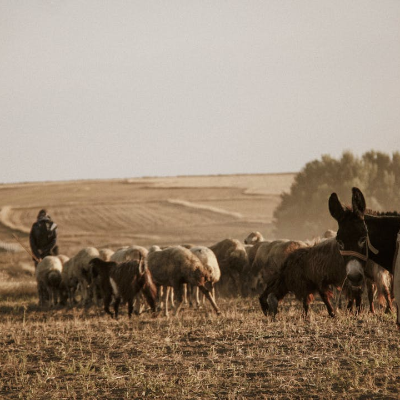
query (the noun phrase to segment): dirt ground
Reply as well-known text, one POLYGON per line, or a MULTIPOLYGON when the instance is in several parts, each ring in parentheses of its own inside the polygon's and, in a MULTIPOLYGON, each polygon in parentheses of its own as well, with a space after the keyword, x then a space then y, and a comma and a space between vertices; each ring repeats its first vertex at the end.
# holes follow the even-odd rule
POLYGON ((400 371, 399 333, 395 327, 394 318, 380 312, 373 316, 365 312, 358 316, 339 313, 336 319, 329 318, 321 302, 314 302, 309 320, 302 319, 300 303, 291 298, 286 298, 276 319, 266 318, 261 312, 256 298, 236 299, 217 299, 223 314, 217 317, 207 305, 201 310, 185 309, 180 317, 163 317, 153 318, 147 313, 128 319, 126 309, 122 307, 120 320, 116 321, 96 308, 53 309, 46 311, 37 309, 36 298, 1 301, 0 345, 2 350, 0 357, 0 397, 7 399, 145 399, 339 399, 398 399, 400 371))

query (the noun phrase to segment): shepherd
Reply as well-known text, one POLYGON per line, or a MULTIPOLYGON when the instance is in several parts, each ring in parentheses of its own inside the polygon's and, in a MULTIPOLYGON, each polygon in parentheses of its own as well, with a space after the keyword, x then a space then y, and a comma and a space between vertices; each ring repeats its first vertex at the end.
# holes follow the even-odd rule
POLYGON ((57 236, 57 226, 52 220, 50 216, 44 208, 38 212, 37 220, 32 226, 29 237, 31 250, 34 256, 33 260, 35 264, 35 268, 40 260, 47 256, 52 255, 58 255, 57 236))

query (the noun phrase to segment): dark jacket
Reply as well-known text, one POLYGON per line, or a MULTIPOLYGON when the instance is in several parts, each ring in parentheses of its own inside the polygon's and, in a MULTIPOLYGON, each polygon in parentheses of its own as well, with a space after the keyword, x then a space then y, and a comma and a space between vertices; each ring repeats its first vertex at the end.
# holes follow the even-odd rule
POLYGON ((33 253, 37 258, 42 259, 49 255, 53 255, 57 254, 57 248, 56 244, 57 238, 57 226, 48 215, 37 220, 32 226, 30 233, 30 245, 33 253))

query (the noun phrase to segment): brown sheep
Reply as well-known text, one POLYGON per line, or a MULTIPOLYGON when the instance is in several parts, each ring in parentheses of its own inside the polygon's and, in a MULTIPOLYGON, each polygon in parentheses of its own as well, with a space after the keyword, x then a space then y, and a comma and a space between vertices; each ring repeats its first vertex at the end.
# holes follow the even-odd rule
POLYGON ((254 244, 245 244, 245 248, 248 258, 248 272, 250 272, 252 268, 253 263, 255 259, 259 248, 263 245, 266 245, 272 242, 270 241, 261 241, 263 242, 258 242, 254 244))
MULTIPOLYGON (((183 301, 183 284, 189 284, 193 286, 198 286, 201 291, 209 301, 218 315, 220 311, 209 291, 204 285, 211 280, 211 274, 203 265, 199 258, 193 254, 190 250, 180 246, 169 247, 163 250, 153 246, 149 251, 147 258, 147 265, 152 275, 154 282, 158 285, 173 288, 176 305, 175 315, 178 315, 183 301)), ((164 301, 165 315, 168 316, 168 290, 164 295, 164 301)))
POLYGON ((95 258, 90 261, 93 277, 95 278, 99 277, 101 290, 103 295, 105 312, 113 317, 109 307, 113 296, 114 298, 114 316, 117 320, 119 312, 119 307, 121 300, 128 303, 128 317, 131 317, 133 310, 133 303, 134 299, 139 292, 143 292, 145 297, 153 312, 156 312, 156 307, 157 289, 153 282, 150 271, 146 267, 143 259, 117 263, 113 261, 105 261, 99 258, 95 258))
POLYGON ((288 255, 299 248, 308 246, 305 242, 299 241, 281 240, 277 240, 270 243, 266 243, 261 245, 258 250, 251 269, 251 274, 248 275, 251 280, 249 287, 252 293, 260 293, 265 287, 267 282, 279 271, 288 255))
POLYGON ((242 280, 242 274, 248 267, 248 258, 246 250, 243 244, 238 239, 225 239, 209 247, 214 253, 217 259, 221 273, 221 278, 217 286, 218 292, 229 296, 229 295, 235 294, 233 295, 241 294, 242 280))
POLYGON ((71 258, 64 264, 62 274, 63 280, 67 288, 69 301, 71 305, 74 303, 77 290, 80 289, 81 293, 81 300, 84 304, 89 301, 89 286, 91 282, 89 263, 92 259, 100 256, 99 251, 93 247, 88 247, 79 251, 75 256, 71 258))

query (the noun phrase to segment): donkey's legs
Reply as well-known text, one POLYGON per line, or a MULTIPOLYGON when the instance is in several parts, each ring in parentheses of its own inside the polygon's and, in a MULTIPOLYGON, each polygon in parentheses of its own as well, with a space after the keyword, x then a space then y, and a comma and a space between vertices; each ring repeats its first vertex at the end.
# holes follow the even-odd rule
POLYGON ((334 317, 336 317, 335 316, 332 305, 331 305, 328 293, 329 293, 329 291, 321 290, 319 290, 319 295, 320 293, 321 298, 326 306, 329 316, 334 317))
POLYGON ((303 298, 303 307, 304 317, 306 318, 308 316, 309 306, 311 302, 313 297, 312 294, 308 294, 307 296, 303 298))
POLYGON ((366 279, 366 283, 367 287, 368 296, 370 307, 370 312, 374 314, 375 313, 374 304, 374 299, 375 285, 370 279, 366 279))

